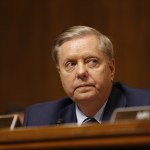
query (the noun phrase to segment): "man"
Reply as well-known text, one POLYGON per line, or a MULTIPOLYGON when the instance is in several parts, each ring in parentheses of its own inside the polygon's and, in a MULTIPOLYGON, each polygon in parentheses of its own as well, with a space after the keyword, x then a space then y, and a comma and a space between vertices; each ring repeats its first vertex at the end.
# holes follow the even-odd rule
POLYGON ((115 83, 113 82, 115 71, 115 63, 113 51, 113 47, 111 41, 104 35, 95 29, 85 26, 73 26, 62 33, 56 38, 52 52, 52 56, 56 64, 56 67, 59 73, 63 88, 68 96, 62 99, 43 103, 34 105, 28 108, 25 113, 24 126, 40 126, 56 124, 69 123, 76 123, 80 126, 86 118, 95 118, 99 123, 110 120, 112 114, 114 110, 119 107, 124 107, 139 106, 150 105, 150 90, 134 89, 120 83, 115 83))

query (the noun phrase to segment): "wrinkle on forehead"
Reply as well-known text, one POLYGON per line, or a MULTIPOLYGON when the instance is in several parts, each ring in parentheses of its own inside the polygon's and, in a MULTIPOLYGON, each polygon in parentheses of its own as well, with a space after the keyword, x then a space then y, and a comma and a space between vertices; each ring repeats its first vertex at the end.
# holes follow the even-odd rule
POLYGON ((69 49, 72 53, 78 53, 82 51, 84 51, 82 50, 86 48, 86 44, 85 40, 79 39, 78 40, 70 41, 67 42, 62 45, 62 50, 64 46, 65 48, 69 49))
POLYGON ((78 53, 84 50, 89 49, 93 49, 95 44, 96 47, 94 48, 99 48, 99 40, 95 37, 97 36, 91 35, 93 36, 89 35, 91 36, 87 36, 80 38, 82 37, 74 39, 73 39, 69 41, 66 41, 66 42, 62 44, 61 49, 66 49, 66 48, 70 50, 70 51, 74 53, 78 53))

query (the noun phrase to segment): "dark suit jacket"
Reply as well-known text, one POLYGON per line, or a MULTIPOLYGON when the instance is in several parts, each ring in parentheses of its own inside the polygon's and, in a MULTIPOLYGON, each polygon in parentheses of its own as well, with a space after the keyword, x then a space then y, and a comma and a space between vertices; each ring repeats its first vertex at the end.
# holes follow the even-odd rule
MULTIPOLYGON (((62 123, 75 123, 76 121, 75 104, 69 97, 65 97, 65 98, 58 100, 42 103, 31 106, 25 111, 24 124, 24 126, 40 126, 57 124, 62 123)), ((112 114, 115 108, 124 107, 143 106, 150 105, 150 90, 146 89, 131 88, 125 85, 118 82, 113 84, 113 87, 110 96, 106 105, 102 119, 102 121, 106 121, 110 120, 112 114)))

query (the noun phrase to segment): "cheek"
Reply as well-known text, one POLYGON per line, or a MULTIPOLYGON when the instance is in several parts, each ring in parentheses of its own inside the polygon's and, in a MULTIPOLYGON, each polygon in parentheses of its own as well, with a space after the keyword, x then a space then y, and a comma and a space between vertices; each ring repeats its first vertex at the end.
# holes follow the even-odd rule
POLYGON ((107 67, 103 67, 99 68, 97 70, 93 70, 90 72, 91 76, 95 82, 99 84, 105 82, 109 82, 110 79, 111 81, 111 77, 112 77, 110 69, 107 67))
POLYGON ((66 92, 69 93, 66 91, 68 91, 72 90, 73 80, 73 75, 65 75, 61 73, 60 72, 60 77, 62 84, 63 87, 66 92))

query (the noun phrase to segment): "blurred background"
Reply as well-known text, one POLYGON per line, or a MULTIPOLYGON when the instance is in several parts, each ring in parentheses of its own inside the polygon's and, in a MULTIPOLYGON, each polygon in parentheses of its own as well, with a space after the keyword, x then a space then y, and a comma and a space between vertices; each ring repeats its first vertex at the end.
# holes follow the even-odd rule
POLYGON ((115 80, 126 84, 133 87, 150 88, 150 0, 70 0, 1 0, 0 3, 0 114, 5 114, 24 111, 31 104, 59 99, 65 95, 61 85, 59 77, 54 64, 51 58, 51 47, 54 39, 61 31, 70 26, 77 25, 85 25, 93 27, 99 30, 110 38, 114 46, 116 62, 116 73, 115 80))

